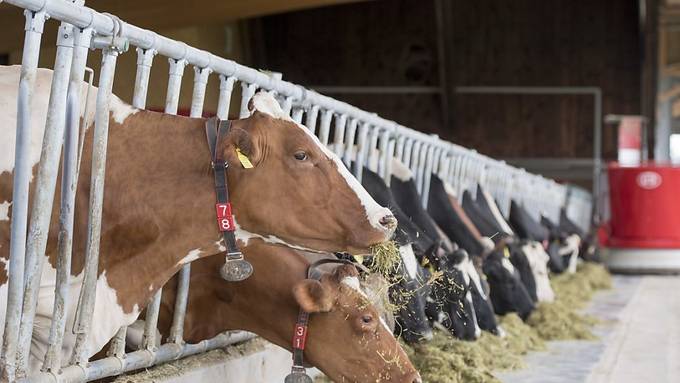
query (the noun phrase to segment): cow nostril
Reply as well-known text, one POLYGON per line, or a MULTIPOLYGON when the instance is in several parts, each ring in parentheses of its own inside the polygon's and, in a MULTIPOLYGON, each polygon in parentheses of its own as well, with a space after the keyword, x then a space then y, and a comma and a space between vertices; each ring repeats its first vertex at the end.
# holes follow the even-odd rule
POLYGON ((379 223, 384 227, 389 230, 394 229, 397 225, 397 220, 394 216, 390 214, 383 217, 379 220, 379 223))

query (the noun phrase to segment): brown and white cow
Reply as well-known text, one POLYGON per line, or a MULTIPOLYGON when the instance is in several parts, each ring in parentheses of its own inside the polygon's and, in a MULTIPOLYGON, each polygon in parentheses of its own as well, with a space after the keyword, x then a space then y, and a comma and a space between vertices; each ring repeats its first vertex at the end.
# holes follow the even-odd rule
MULTIPOLYGON (((320 281, 305 279, 310 262, 299 252, 285 247, 255 242, 242 250, 253 264, 255 271, 248 280, 241 282, 225 282, 219 275, 220 258, 216 257, 205 258, 192 263, 191 287, 185 322, 185 339, 191 343, 212 337, 226 330, 243 329, 256 333, 273 343, 290 350, 293 331, 300 307, 311 313, 305 352, 305 361, 317 367, 335 382, 355 383, 409 383, 420 382, 419 375, 390 331, 380 319, 378 311, 360 288, 355 266, 344 265, 323 276, 320 281)), ((159 325, 162 333, 168 335, 173 316, 176 279, 169 282, 164 290, 159 325)))
MULTIPOLYGON (((210 156, 204 132, 205 120, 188 118, 135 109, 114 96, 111 101, 100 260, 93 328, 88 344, 90 355, 100 350, 121 326, 132 323, 155 292, 184 264, 198 258, 216 254, 223 248, 215 221, 214 181, 209 170, 210 156)), ((252 114, 248 119, 234 121, 229 134, 220 147, 229 163, 228 182, 237 227, 236 236, 243 245, 253 238, 297 248, 325 251, 365 252, 370 245, 386 240, 393 232, 396 222, 389 210, 378 205, 331 152, 303 127, 285 116, 271 94, 259 93, 251 100, 252 114), (237 147, 248 156, 255 168, 244 169, 234 153, 237 147)), ((20 67, 0 67, 0 239, 0 324, 4 322, 7 282, 17 95, 20 67)), ((81 283, 86 241, 91 168, 93 127, 86 132, 76 199, 72 274, 64 355, 69 356, 75 341, 71 329, 81 283)), ((58 206, 54 206, 33 337, 31 368, 35 368, 44 355, 51 321, 55 277, 58 206)), ((32 104, 31 163, 36 173, 46 116, 52 72, 42 69, 38 71, 32 104)), ((88 101, 93 112, 95 91, 88 101)), ((55 200, 59 201, 59 182, 55 200)))

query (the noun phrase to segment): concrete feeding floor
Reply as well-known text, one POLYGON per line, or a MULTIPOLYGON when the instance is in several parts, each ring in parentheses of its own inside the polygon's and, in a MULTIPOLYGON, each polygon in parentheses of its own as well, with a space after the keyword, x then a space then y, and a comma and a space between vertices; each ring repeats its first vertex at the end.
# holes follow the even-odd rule
POLYGON ((547 351, 528 354, 526 359, 528 367, 520 371, 497 373, 497 377, 504 383, 569 383, 576 382, 599 383, 680 383, 680 276, 614 276, 614 289, 596 295, 586 312, 604 321, 594 331, 600 339, 596 341, 564 341, 550 342, 547 351))

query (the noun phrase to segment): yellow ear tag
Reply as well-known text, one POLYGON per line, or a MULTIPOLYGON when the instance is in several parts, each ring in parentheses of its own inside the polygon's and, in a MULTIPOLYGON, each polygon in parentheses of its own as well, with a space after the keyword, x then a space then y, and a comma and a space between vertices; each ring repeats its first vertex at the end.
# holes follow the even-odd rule
POLYGON ((364 256, 362 255, 354 255, 353 257, 358 264, 363 264, 364 260, 364 256))
POLYGON ((510 258, 510 254, 509 249, 510 248, 506 247, 503 249, 504 255, 506 258, 510 258))
POLYGON ((247 156, 241 152, 239 148, 236 148, 236 150, 237 156, 240 162, 245 169, 249 169, 254 167, 247 156))

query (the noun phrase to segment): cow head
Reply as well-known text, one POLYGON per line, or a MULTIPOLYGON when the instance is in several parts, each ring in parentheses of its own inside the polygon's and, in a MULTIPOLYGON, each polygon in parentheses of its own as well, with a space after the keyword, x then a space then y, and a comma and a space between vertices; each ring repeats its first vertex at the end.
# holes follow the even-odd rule
POLYGON ((465 250, 459 249, 440 260, 436 267, 444 274, 432 289, 431 300, 428 304, 428 313, 434 321, 445 328, 454 336, 460 339, 469 340, 477 339, 482 332, 478 324, 471 290, 474 283, 471 277, 469 268, 472 267, 468 256, 465 250))
POLYGON ((430 291, 430 287, 427 283, 429 277, 424 270, 418 263, 411 245, 400 246, 400 251, 402 259, 403 271, 397 278, 398 282, 390 287, 390 294, 394 303, 398 308, 396 315, 396 321, 398 325, 396 329, 397 334, 403 338, 405 342, 411 344, 431 340, 433 336, 425 311, 426 303, 426 299, 430 291))
POLYGON ((396 229, 397 221, 389 210, 378 205, 345 167, 337 156, 321 144, 319 140, 304 127, 298 124, 282 111, 277 101, 269 93, 261 92, 253 97, 250 103, 252 115, 245 119, 234 121, 228 135, 221 143, 220 149, 229 165, 229 187, 240 238, 262 237, 269 242, 286 244, 292 247, 325 251, 365 252, 369 246, 387 240, 396 229), (253 168, 244 168, 237 154, 237 149, 246 156, 252 164, 253 168))
POLYGON ((500 315, 504 315, 511 312, 516 312, 522 319, 526 319, 533 310, 534 306, 533 302, 510 260, 506 257, 502 251, 493 251, 485 258, 483 267, 484 273, 487 277, 490 288, 490 296, 495 312, 500 315))
POLYGON ((306 359, 325 373, 328 377, 337 382, 376 382, 413 383, 422 381, 403 350, 387 327, 380 319, 379 314, 360 288, 357 270, 353 266, 344 265, 339 267, 332 273, 322 276, 320 280, 305 279, 293 287, 294 297, 302 309, 312 314, 310 318, 305 354, 306 359))

